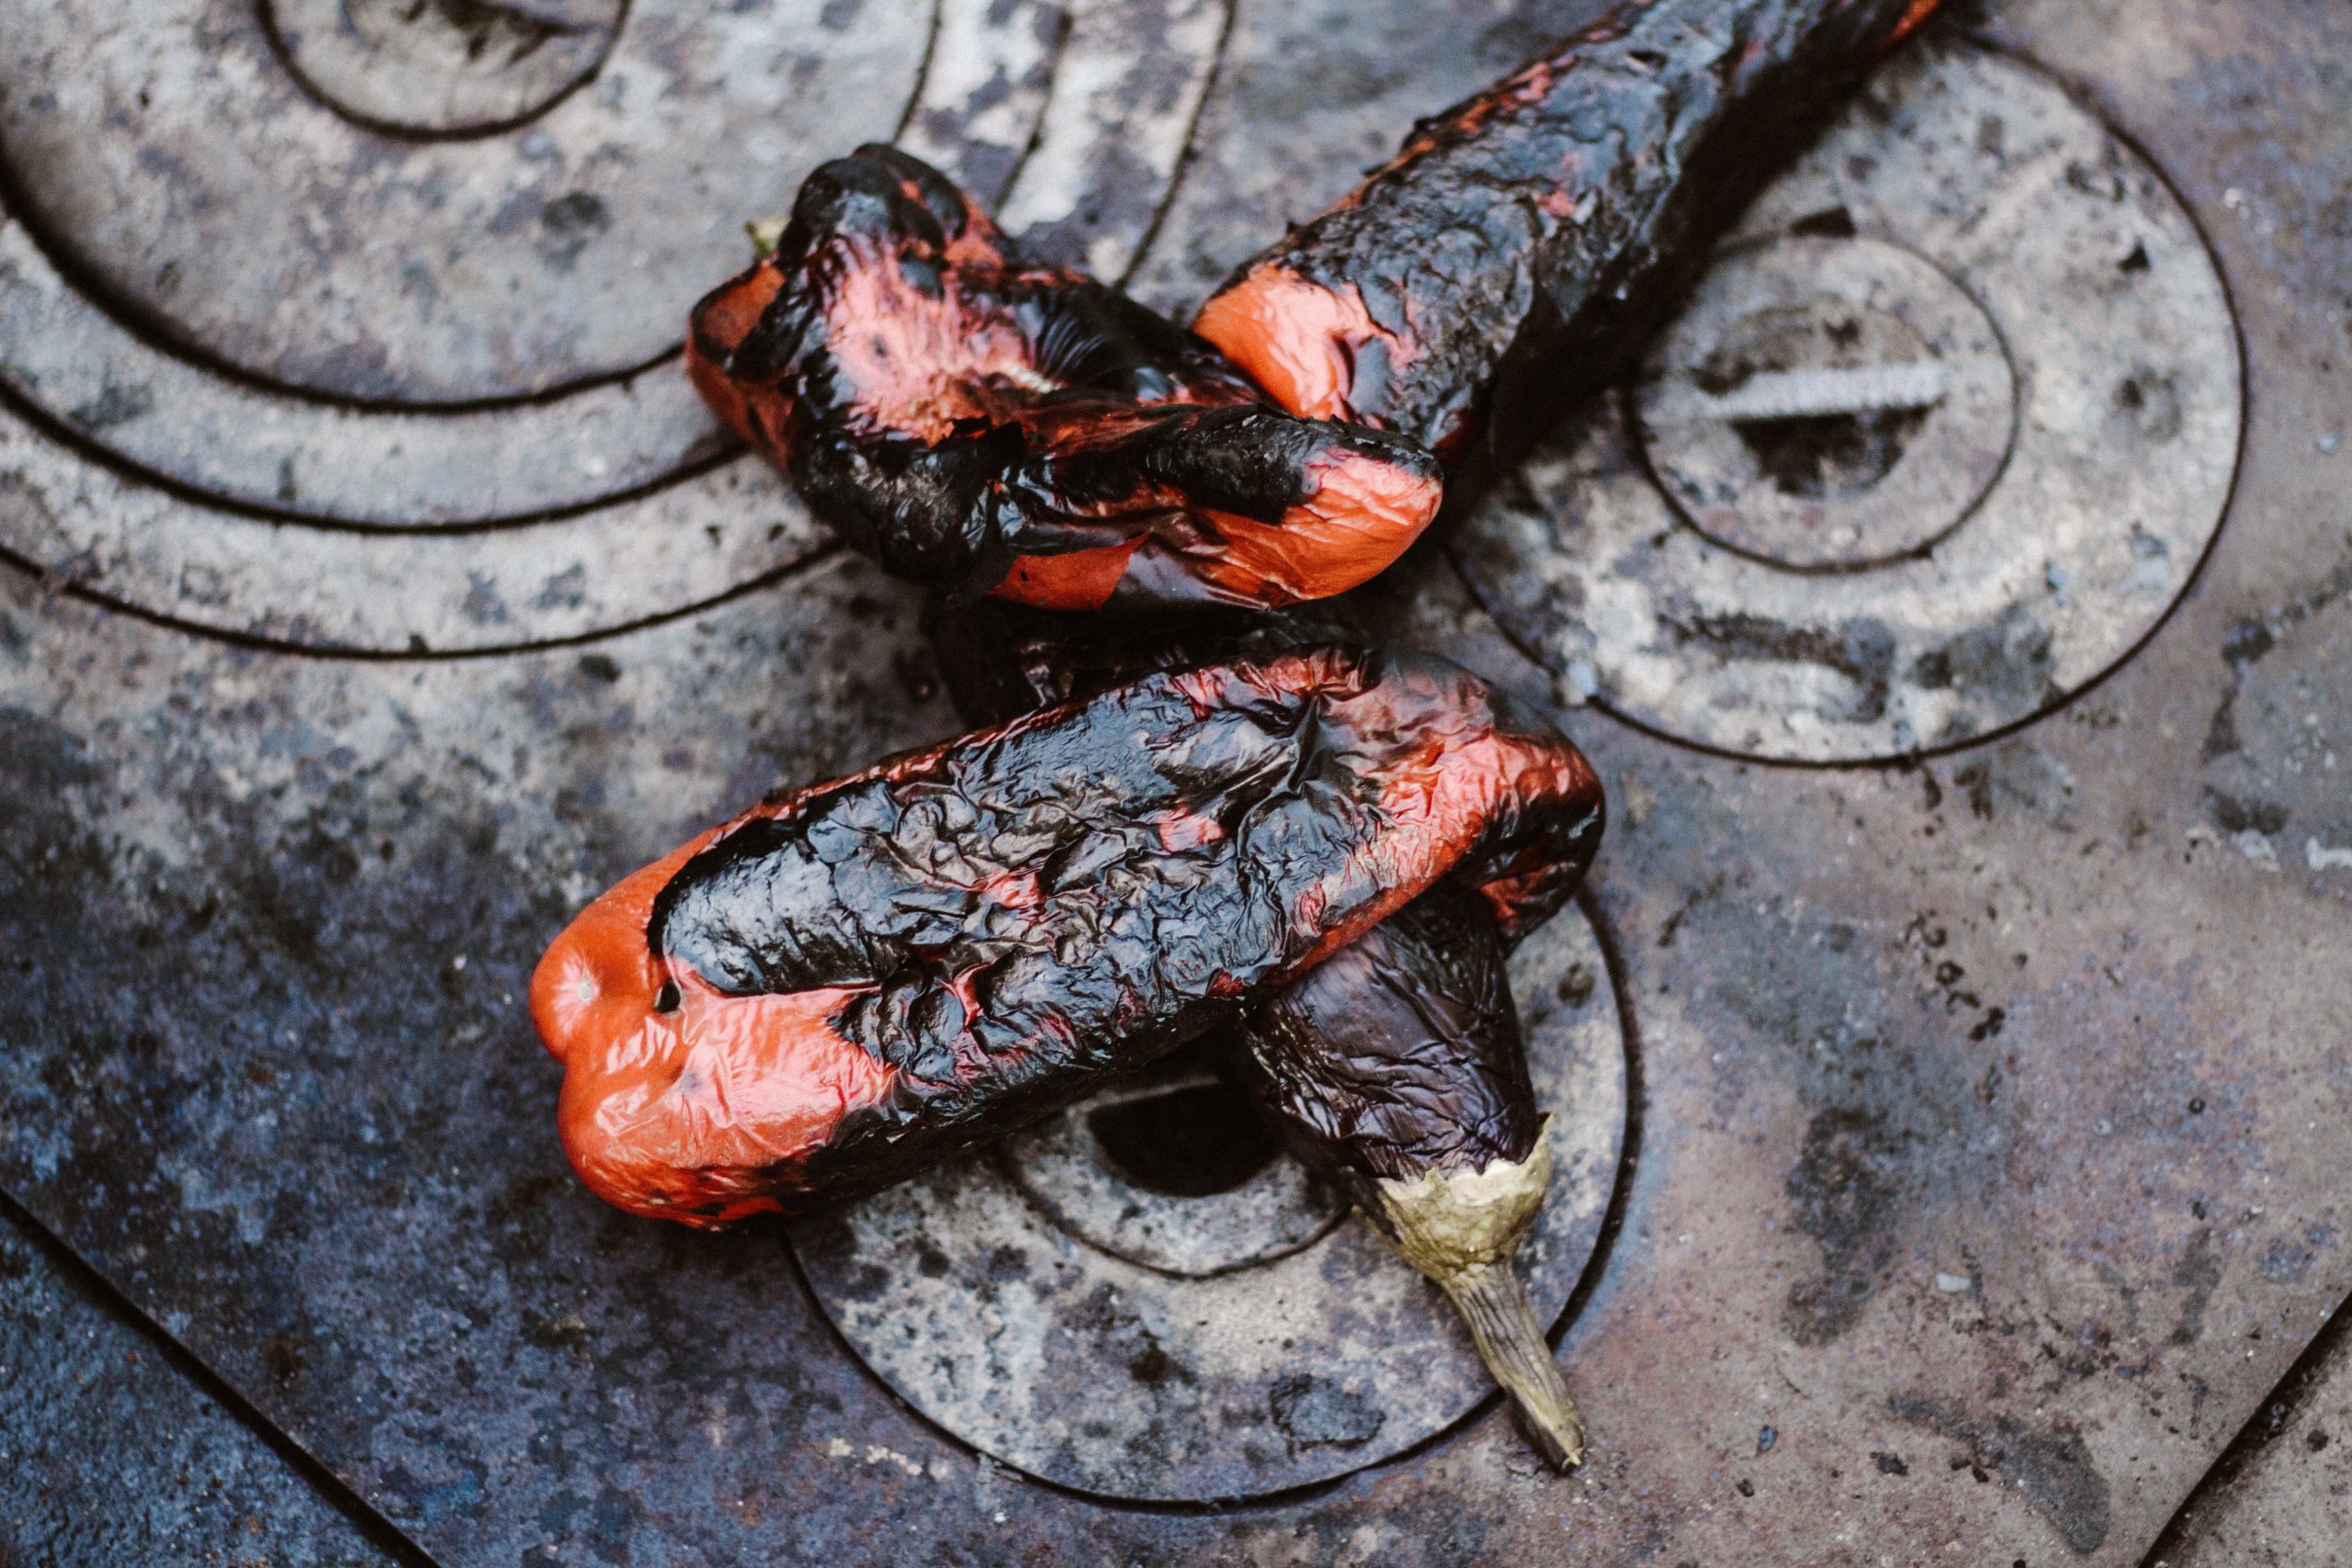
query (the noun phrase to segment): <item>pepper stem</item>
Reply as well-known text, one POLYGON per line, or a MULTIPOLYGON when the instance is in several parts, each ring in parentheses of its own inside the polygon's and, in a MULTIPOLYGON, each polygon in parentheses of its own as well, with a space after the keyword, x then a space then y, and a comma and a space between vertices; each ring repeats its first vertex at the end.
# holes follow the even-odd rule
POLYGON ((764 260, 775 254, 789 220, 786 217, 773 216, 748 221, 744 226, 758 259, 764 260))
POLYGON ((1397 1254, 1442 1288, 1464 1321, 1487 1367, 1512 1401, 1523 1429, 1547 1461, 1564 1472, 1582 1463, 1585 1445, 1582 1423, 1516 1272, 1514 1257, 1549 1188, 1553 1170, 1545 1139, 1540 1133, 1532 1152, 1522 1161, 1496 1161, 1478 1170, 1433 1171, 1411 1182, 1385 1178, 1374 1184, 1378 1209, 1373 1224, 1397 1254))

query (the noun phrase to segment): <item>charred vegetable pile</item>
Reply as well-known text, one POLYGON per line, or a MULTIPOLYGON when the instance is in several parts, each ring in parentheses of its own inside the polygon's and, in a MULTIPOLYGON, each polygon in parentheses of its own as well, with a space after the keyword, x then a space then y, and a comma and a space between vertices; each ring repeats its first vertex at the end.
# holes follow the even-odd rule
POLYGON ((566 1071, 559 1120, 567 1151, 591 1188, 623 1209, 704 1226, 853 1197, 1080 1099, 1103 1079, 1219 1029, 1236 1032, 1261 1100, 1297 1151, 1453 1300, 1539 1449, 1562 1468, 1580 1461, 1582 1429, 1512 1265, 1551 1177, 1503 963, 1509 947, 1570 897, 1598 848, 1602 795, 1590 766, 1552 724, 1442 660, 1369 649, 1329 620, 1229 618, 1344 592, 1386 568, 1436 516, 1448 470, 1474 470, 1618 367, 1758 168, 1935 0, 1658 0, 1628 6, 1477 96, 1416 127, 1399 155, 1338 206, 1243 267, 1184 331, 1091 278, 1030 258, 937 171, 876 146, 818 169, 784 222, 754 226, 760 260, 693 310, 687 363, 711 406, 861 549, 943 595, 933 624, 972 734, 762 803, 619 884, 561 934, 534 977, 533 1015, 566 1071), (1074 614, 1109 607, 1161 611, 1141 633, 1074 614), (1229 612, 1213 626, 1166 617, 1210 606, 1229 612))

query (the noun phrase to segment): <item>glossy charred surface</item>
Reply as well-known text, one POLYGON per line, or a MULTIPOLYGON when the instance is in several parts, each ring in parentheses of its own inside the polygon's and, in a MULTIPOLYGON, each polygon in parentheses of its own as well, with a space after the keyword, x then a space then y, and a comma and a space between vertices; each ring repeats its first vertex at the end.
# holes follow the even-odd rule
POLYGON ((1341 592, 1384 569, 1433 517, 1442 489, 1431 456, 1392 434, 1283 412, 1207 343, 1085 276, 1026 258, 951 181, 901 152, 872 145, 811 174, 773 254, 699 302, 690 319, 688 369, 714 409, 743 437, 789 472, 815 509, 895 573, 935 585, 1065 609, 1094 609, 1107 603, 1277 604, 1341 592))
POLYGON ((1487 90, 1416 126, 1396 156, 1340 203, 1248 263, 1203 309, 1194 325, 1294 412, 1401 431, 1452 457, 1478 432, 1489 411, 1510 423, 1496 443, 1507 450, 1566 401, 1602 385, 1705 249, 1699 240, 1890 42, 1925 17, 1935 0, 1655 0, 1626 5, 1487 90))
POLYGON ((1442 880, 1467 888, 1507 933, 1542 920, 1571 893, 1598 845, 1600 790, 1586 761, 1555 729, 1451 664, 1419 656, 1313 649, 1149 677, 765 804, 626 881, 582 914, 549 951, 533 981, 534 1018, 567 1071, 560 1115, 567 1150, 588 1183, 620 1206, 705 1224, 865 1190, 1076 1097, 1104 1070, 1138 1064, 1243 1011, 1442 880))

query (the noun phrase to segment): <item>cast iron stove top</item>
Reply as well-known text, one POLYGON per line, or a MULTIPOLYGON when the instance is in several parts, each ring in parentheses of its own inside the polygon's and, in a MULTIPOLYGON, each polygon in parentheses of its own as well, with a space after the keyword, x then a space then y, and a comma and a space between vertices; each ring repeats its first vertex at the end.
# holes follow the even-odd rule
POLYGON ((556 1078, 518 1000, 542 943, 589 895, 751 796, 953 731, 908 591, 838 547, 776 478, 722 442, 676 370, 676 321, 819 158, 892 135, 1000 205, 1008 226, 1180 313, 1283 221, 1316 211, 1428 113, 1590 15, 1590 0, 1340 6, 1321 0, 755 0, 719 10, 646 0, 0 0, 0 1562, 2318 1563, 2352 1547, 2352 1366, 2330 1318, 2351 1290, 2351 904, 2352 15, 2332 0, 2018 0, 1947 16, 1758 198, 1638 370, 1365 596, 1375 622, 1551 705, 1604 772, 1615 819, 1589 894, 1514 964, 1564 1176, 1528 1259, 1596 1446, 1575 1476, 1544 1473, 1430 1299, 1259 1136, 1216 1078, 1182 1058, 972 1160, 807 1225, 699 1237, 607 1212, 571 1179, 551 1131, 556 1078))

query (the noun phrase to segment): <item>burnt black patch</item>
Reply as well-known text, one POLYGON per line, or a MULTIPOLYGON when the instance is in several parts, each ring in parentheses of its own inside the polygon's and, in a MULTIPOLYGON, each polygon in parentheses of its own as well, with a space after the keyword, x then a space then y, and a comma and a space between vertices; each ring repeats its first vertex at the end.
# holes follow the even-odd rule
POLYGON ((66 417, 72 423, 95 434, 134 421, 152 412, 155 402, 152 389, 144 386, 124 386, 107 378, 98 396, 69 411, 66 417))
POLYGON ((1878 483, 1897 465, 1929 412, 1926 408, 1736 420, 1732 427, 1757 463, 1758 470, 1781 493, 1807 500, 1854 495, 1878 483))
POLYGON ((1789 1333, 1802 1345, 1821 1345, 1840 1337, 1854 1325, 1894 1258, 1894 1220, 1906 1180, 1904 1139, 1860 1111, 1841 1109, 1818 1111, 1809 1123, 1803 1151, 1783 1186, 1795 1209, 1794 1226, 1820 1245, 1823 1272, 1790 1286, 1783 1319, 1789 1333))
POLYGON ((1923 688, 1983 697, 2006 707, 2048 701, 2055 692, 2053 633, 2021 606, 2013 606, 1994 623, 1973 626, 1915 658, 1909 674, 1923 688))
POLYGON ((1884 717, 1894 660, 1894 635, 1881 622, 1868 618, 1847 621, 1833 627, 1797 626, 1742 611, 1725 615, 1695 617, 1688 623, 1667 623, 1679 642, 1705 644, 1724 658, 1741 661, 1808 663, 1829 669, 1846 677, 1855 689, 1841 717, 1849 722, 1871 723, 1884 717))
POLYGON ((2284 829, 2290 818, 2286 808, 2274 803, 2238 796, 2209 786, 2205 792, 2205 804, 2209 817, 2225 832, 2233 834, 2250 830, 2266 837, 2276 835, 2284 829))
POLYGON ((2207 1306, 2221 1280, 2221 1264, 2213 1253, 2211 1230, 2199 1229, 2171 1270, 2171 1281, 2185 1292, 2180 1312, 2169 1337, 2171 1343, 2183 1346, 2195 1343, 2201 1336, 2207 1306))

